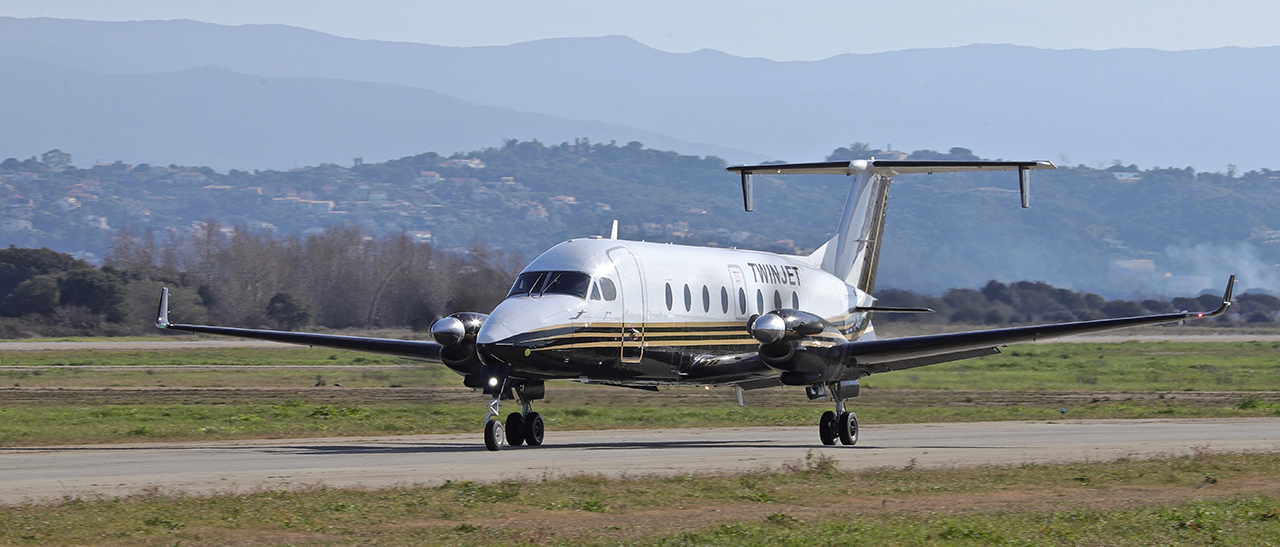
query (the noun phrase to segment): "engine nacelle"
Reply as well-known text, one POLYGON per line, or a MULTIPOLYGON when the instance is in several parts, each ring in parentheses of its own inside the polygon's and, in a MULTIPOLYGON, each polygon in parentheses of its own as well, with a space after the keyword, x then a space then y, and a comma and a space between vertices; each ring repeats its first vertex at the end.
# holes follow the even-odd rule
POLYGON ((468 312, 459 312, 440 319, 431 325, 431 333, 436 342, 445 347, 450 347, 467 341, 474 343, 476 335, 487 318, 487 314, 468 312))
POLYGON ((487 314, 460 312, 438 320, 431 327, 432 336, 441 346, 441 361, 449 368, 465 376, 477 376, 482 365, 475 344, 476 335, 488 316, 487 314))
POLYGON ((765 345, 769 345, 796 340, 821 333, 830 326, 828 322, 822 318, 810 313, 791 309, 782 309, 769 312, 754 319, 749 325, 748 330, 752 336, 765 345))

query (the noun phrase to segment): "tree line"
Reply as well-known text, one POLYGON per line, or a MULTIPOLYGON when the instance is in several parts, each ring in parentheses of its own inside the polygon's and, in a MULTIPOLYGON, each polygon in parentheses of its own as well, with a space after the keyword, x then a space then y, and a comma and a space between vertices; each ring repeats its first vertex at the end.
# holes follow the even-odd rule
MULTIPOLYGON (((173 321, 293 330, 302 328, 345 329, 409 328, 424 331, 435 319, 457 311, 487 312, 499 303, 524 263, 523 258, 474 243, 468 252, 442 252, 403 233, 374 237, 354 228, 340 227, 308 237, 277 236, 208 223, 193 232, 172 232, 161 240, 151 232, 121 231, 101 269, 52 249, 0 248, 0 337, 150 334, 161 287, 169 287, 173 321)), ((1108 300, 1094 293, 1070 291, 1041 282, 1021 281, 1008 284, 993 280, 980 288, 953 288, 938 296, 885 288, 876 294, 883 305, 933 308, 935 314, 886 314, 877 320, 886 321, 994 326, 1074 321, 1181 311, 1211 311, 1221 302, 1218 294, 1163 299, 1108 300)), ((1280 298, 1264 293, 1237 294, 1232 313, 1216 320, 1219 326, 1273 324, 1280 310, 1280 298)))
MULTIPOLYGON (((1194 297, 1177 297, 1170 299, 1108 300, 1094 293, 1078 292, 1056 287, 1043 282, 1021 281, 1006 284, 992 279, 980 289, 954 288, 936 296, 895 289, 883 289, 876 294, 880 303, 887 306, 926 307, 936 311, 932 314, 887 314, 878 320, 894 322, 952 323, 995 326, 1079 321, 1187 311, 1194 312, 1215 310, 1221 303, 1221 294, 1204 294, 1194 297)), ((1262 325, 1274 323, 1280 308, 1280 298, 1264 293, 1235 294, 1232 312, 1216 319, 1218 326, 1247 324, 1262 325)))

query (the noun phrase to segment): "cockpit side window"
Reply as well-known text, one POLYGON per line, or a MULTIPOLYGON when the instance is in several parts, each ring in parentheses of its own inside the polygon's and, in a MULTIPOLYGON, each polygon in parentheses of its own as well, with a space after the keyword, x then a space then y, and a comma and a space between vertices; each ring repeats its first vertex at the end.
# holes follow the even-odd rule
POLYGON ((599 286, 605 301, 614 301, 617 297, 617 289, 615 283, 610 279, 606 277, 601 277, 599 280, 599 286))
POLYGON ((591 291, 590 296, 591 300, 602 300, 601 292, 597 283, 593 283, 591 287, 591 291))
POLYGON ((525 272, 518 277, 507 297, 522 296, 530 296, 548 294, 561 294, 570 295, 585 299, 591 284, 591 279, 589 275, 581 272, 561 271, 553 271, 549 272, 525 272))

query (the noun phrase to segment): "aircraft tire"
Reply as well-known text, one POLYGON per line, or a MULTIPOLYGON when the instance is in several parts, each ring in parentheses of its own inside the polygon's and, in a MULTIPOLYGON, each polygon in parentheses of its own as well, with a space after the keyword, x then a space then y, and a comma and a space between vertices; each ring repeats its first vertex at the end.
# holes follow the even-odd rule
POLYGON ((507 444, 513 447, 522 445, 525 439, 524 434, 524 416, 520 413, 512 413, 508 415, 505 424, 505 436, 507 444))
POLYGON ((820 418, 819 428, 820 438, 823 445, 834 445, 837 437, 837 415, 832 411, 825 411, 820 418))
POLYGON ((530 447, 542 445, 545 430, 543 418, 536 412, 532 412, 523 418, 523 439, 530 447))
POLYGON ((841 444, 850 446, 855 445, 858 439, 858 421, 856 415, 852 412, 843 412, 837 419, 836 425, 841 444))
POLYGON ((502 445, 504 433, 504 429, 501 421, 494 419, 487 422, 485 428, 485 446, 490 451, 500 451, 502 445))

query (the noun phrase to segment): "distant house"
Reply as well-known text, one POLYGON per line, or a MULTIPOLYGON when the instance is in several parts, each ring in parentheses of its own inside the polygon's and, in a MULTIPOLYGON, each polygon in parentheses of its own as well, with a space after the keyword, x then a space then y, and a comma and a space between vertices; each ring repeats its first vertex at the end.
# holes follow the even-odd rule
POLYGON ((105 217, 97 215, 87 215, 84 219, 88 226, 104 230, 112 230, 108 223, 108 219, 105 217))
POLYGON ((209 178, 202 173, 191 171, 183 171, 185 172, 174 173, 172 176, 172 180, 176 183, 198 184, 203 185, 209 182, 209 178))
POLYGON ((0 221, 0 230, 9 231, 31 231, 34 229, 30 220, 14 218, 7 218, 0 221))
POLYGON ((1132 172, 1114 172, 1113 174, 1116 179, 1121 182, 1137 182, 1143 179, 1140 173, 1132 172))
POLYGON ((486 167, 486 164, 481 160, 477 158, 458 158, 454 159, 450 159, 440 163, 439 165, 449 167, 466 167, 474 169, 482 169, 486 167))

